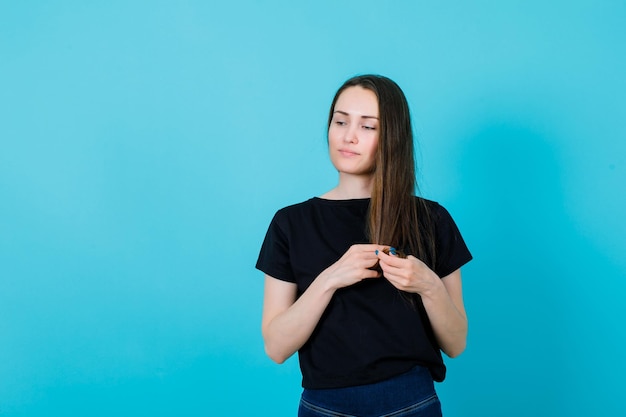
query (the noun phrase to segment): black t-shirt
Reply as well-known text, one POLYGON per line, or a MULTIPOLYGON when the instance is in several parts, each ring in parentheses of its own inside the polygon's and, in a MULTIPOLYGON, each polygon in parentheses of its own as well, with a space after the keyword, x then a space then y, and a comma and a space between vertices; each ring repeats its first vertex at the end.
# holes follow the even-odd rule
MULTIPOLYGON (((428 366, 435 381, 442 381, 445 376, 445 367, 429 321, 420 299, 416 296, 417 304, 411 304, 386 278, 365 280, 359 283, 336 291, 310 338, 298 352, 304 388, 313 389, 346 387, 377 382, 402 373, 417 365, 428 366)), ((302 294, 321 272, 340 258, 353 244, 368 243, 365 230, 370 199, 334 200, 313 198, 302 203, 286 207, 276 213, 270 225, 260 252, 256 267, 270 277, 297 284, 298 295, 302 294)), ((445 277, 472 259, 457 227, 447 210, 434 201, 423 200, 433 220, 434 228, 436 263, 430 266, 439 277, 445 277)))

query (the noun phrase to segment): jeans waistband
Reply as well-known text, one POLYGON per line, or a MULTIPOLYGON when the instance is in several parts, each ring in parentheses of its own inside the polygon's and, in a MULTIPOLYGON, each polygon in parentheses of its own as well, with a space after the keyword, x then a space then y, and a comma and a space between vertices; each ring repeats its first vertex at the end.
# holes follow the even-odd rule
POLYGON ((377 383, 350 387, 327 389, 305 389, 302 394, 302 399, 307 403, 323 409, 332 410, 345 415, 368 416, 381 416, 432 399, 437 399, 432 378, 428 368, 418 366, 405 373, 377 383))

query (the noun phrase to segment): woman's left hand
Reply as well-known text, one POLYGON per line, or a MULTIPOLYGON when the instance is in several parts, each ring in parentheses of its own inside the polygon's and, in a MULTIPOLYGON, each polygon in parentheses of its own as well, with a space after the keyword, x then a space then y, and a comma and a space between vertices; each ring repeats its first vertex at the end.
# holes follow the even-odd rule
POLYGON ((410 255, 406 258, 402 258, 379 251, 378 253, 379 263, 385 278, 398 289, 406 292, 417 293, 421 295, 425 295, 434 290, 441 284, 439 277, 423 262, 417 258, 410 255))
POLYGON ((379 259, 379 264, 385 278, 396 288, 406 292, 417 293, 421 296, 423 304, 441 349, 450 357, 456 357, 465 349, 467 336, 467 318, 463 304, 460 268, 440 279, 435 272, 420 260, 412 256, 402 258, 379 251, 377 255, 379 259))

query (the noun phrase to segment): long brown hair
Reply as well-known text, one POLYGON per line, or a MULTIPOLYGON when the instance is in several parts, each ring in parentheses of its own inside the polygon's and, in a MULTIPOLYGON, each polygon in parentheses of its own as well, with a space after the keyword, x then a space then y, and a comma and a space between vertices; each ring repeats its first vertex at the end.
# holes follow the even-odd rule
POLYGON ((415 197, 417 189, 415 166, 413 135, 409 107, 404 93, 396 83, 387 77, 376 75, 360 75, 347 80, 338 90, 332 102, 328 122, 330 127, 336 102, 341 93, 349 87, 359 86, 375 93, 378 99, 379 113, 379 135, 374 174, 373 187, 369 211, 368 234, 371 243, 383 244, 393 246, 417 257, 433 267, 435 262, 434 255, 433 235, 429 213, 423 200, 415 197))

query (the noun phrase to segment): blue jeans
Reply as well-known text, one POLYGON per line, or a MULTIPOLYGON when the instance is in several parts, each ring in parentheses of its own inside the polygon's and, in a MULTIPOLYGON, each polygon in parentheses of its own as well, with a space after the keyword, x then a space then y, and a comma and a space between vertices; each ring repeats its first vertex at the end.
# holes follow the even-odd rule
POLYGON ((417 367, 406 373, 381 382, 366 385, 333 389, 319 389, 313 390, 305 389, 302 394, 298 413, 298 417, 442 417, 441 406, 435 391, 432 378, 427 368, 417 367))

